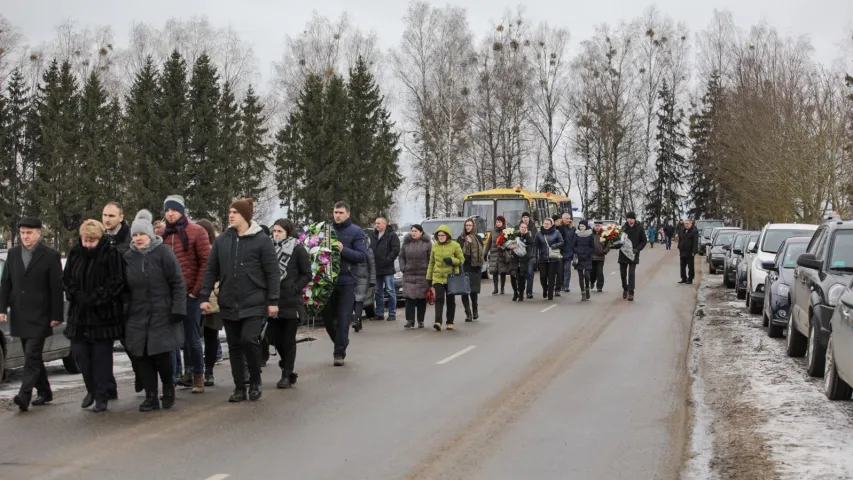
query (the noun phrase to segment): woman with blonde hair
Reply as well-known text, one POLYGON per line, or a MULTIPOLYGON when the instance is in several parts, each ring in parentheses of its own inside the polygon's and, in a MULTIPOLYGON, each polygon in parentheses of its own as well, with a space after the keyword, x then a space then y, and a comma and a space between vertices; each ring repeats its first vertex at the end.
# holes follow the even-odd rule
POLYGON ((93 412, 104 412, 107 408, 108 400, 117 398, 113 385, 113 343, 124 336, 124 303, 121 295, 125 292, 125 265, 122 255, 113 243, 106 238, 104 225, 99 221, 90 219, 83 222, 79 230, 79 242, 70 250, 63 276, 63 282, 69 306, 64 334, 71 340, 72 354, 83 375, 87 393, 80 407, 87 408, 94 404, 93 412))

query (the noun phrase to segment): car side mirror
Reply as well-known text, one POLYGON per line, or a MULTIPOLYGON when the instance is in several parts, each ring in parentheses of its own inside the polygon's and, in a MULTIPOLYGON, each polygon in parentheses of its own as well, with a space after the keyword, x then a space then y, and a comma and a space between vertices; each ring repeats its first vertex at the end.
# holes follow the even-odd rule
POLYGON ((763 262, 762 263, 762 269, 769 271, 778 271, 778 270, 774 261, 765 261, 763 262))
POLYGON ((738 255, 742 255, 743 253, 742 249, 738 248, 734 248, 730 250, 735 254, 738 255))
POLYGON ((823 267, 823 262, 817 259, 815 255, 811 253, 803 253, 798 257, 797 261, 797 265, 802 267, 812 269, 819 270, 823 267))
POLYGON ((722 247, 724 251, 731 251, 731 246, 729 245, 723 245, 723 247, 722 247))
POLYGON ((757 242, 753 241, 748 244, 748 246, 747 251, 750 253, 757 253, 756 248, 756 243, 757 242))

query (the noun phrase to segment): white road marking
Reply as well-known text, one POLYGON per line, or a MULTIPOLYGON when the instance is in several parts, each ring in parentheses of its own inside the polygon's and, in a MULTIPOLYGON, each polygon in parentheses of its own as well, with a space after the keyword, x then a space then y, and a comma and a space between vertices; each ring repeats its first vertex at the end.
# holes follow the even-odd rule
POLYGON ((476 346, 470 346, 436 363, 438 365, 442 365, 447 363, 467 353, 476 348, 476 346))
POLYGON ((547 312, 552 309, 556 307, 558 305, 554 304, 556 305, 552 305, 540 311, 540 313, 544 313, 547 312))
POLYGON ((229 475, 231 474, 216 474, 206 479, 207 480, 223 480, 231 476, 229 475))

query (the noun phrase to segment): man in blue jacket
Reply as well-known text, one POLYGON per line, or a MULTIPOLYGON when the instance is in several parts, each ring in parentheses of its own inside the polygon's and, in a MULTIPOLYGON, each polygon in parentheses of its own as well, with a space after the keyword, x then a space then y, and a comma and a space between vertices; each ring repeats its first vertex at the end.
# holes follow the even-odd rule
POLYGON ((322 316, 326 330, 334 344, 334 366, 343 366, 345 360, 348 343, 349 323, 354 309, 355 297, 356 275, 361 264, 365 264, 368 255, 364 232, 362 228, 354 224, 350 218, 350 208, 348 204, 342 201, 335 204, 333 212, 337 241, 334 247, 340 251, 341 257, 341 262, 337 285, 328 303, 323 309, 322 316))
POLYGON ((570 288, 572 268, 572 263, 574 255, 574 242, 576 231, 571 214, 565 212, 562 216, 562 224, 558 229, 563 237, 564 241, 563 252, 563 277, 562 290, 565 292, 570 292, 570 288))

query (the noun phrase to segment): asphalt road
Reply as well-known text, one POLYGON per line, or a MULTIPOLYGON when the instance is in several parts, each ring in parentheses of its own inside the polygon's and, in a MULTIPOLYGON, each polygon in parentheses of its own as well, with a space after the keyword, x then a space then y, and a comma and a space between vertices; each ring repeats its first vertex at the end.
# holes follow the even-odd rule
POLYGON ((129 380, 122 381, 119 400, 110 403, 109 413, 98 415, 79 409, 82 391, 62 390, 52 405, 20 413, 7 403, 0 413, 0 476, 4 479, 70 478, 173 479, 504 479, 677 478, 685 452, 687 433, 686 397, 688 377, 685 364, 695 289, 677 284, 677 253, 657 249, 644 251, 637 277, 637 299, 633 304, 622 300, 615 254, 608 258, 606 291, 581 304, 575 280, 572 293, 550 303, 540 299, 515 305, 509 296, 484 295, 479 322, 459 322, 457 331, 402 330, 402 322, 368 322, 360 334, 353 334, 345 368, 331 366, 331 345, 323 332, 317 332, 318 341, 300 345, 297 362, 300 378, 296 389, 284 391, 273 388, 278 375, 274 356, 264 374, 266 389, 260 402, 226 403, 231 390, 227 365, 217 367, 219 385, 198 396, 180 390, 174 410, 144 414, 136 411, 142 396, 133 393, 129 380))

